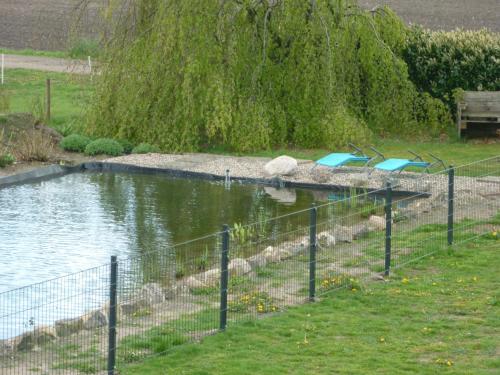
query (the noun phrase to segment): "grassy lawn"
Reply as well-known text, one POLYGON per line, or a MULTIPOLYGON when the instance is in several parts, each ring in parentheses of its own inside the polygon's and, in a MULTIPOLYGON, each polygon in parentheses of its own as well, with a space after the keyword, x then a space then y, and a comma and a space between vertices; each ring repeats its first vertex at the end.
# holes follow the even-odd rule
MULTIPOLYGON (((379 139, 374 141, 374 146, 387 157, 406 158, 411 158, 415 157, 406 150, 410 150, 419 154, 426 160, 432 160, 428 154, 429 152, 444 160, 447 165, 463 165, 471 162, 488 158, 499 155, 500 151, 500 147, 498 143, 486 144, 488 143, 461 140, 444 142, 435 141, 419 142, 414 142, 406 140, 384 139, 379 139)), ((316 160, 330 153, 343 150, 314 149, 310 150, 292 148, 288 149, 281 148, 275 150, 255 152, 251 155, 267 157, 276 157, 285 154, 296 158, 316 160)), ((215 148, 208 152, 219 153, 227 153, 223 149, 215 148)), ((364 150, 370 155, 375 155, 367 148, 364 150)), ((352 151, 346 148, 344 150, 352 151)))
POLYGON ((62 51, 48 51, 28 49, 20 49, 22 50, 12 49, 0 48, 0 54, 6 54, 26 56, 50 57, 57 58, 67 58, 69 53, 62 51))
POLYGON ((46 79, 51 78, 51 120, 49 125, 62 132, 67 133, 80 124, 84 107, 87 102, 91 90, 91 86, 88 76, 73 75, 61 73, 54 73, 17 69, 8 69, 6 73, 5 83, 4 88, 7 92, 9 100, 9 113, 26 112, 32 113, 39 118, 43 118, 45 110, 45 101, 46 79))
POLYGON ((497 273, 500 262, 500 234, 491 233, 486 237, 438 253, 393 273, 388 282, 373 282, 365 285, 359 290, 340 290, 326 295, 317 303, 299 306, 281 314, 254 321, 245 322, 232 327, 225 333, 206 337, 201 344, 185 344, 171 349, 167 355, 151 358, 142 363, 119 369, 121 374, 340 374, 497 374, 500 367, 500 283, 497 273))

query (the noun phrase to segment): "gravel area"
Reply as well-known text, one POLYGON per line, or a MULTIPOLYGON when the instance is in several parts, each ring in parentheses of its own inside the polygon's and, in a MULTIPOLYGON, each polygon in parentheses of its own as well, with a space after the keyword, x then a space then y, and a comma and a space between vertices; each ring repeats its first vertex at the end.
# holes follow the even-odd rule
MULTIPOLYGON (((335 187, 352 187, 376 189, 383 189, 389 180, 399 186, 395 190, 399 190, 426 193, 436 196, 446 192, 448 188, 448 176, 441 174, 427 174, 408 172, 390 175, 384 172, 361 167, 342 167, 333 170, 327 167, 317 166, 310 160, 298 160, 298 167, 295 173, 289 176, 278 176, 281 180, 290 182, 314 184, 335 187)), ((208 154, 183 154, 179 155, 163 154, 146 154, 144 155, 130 155, 104 160, 107 162, 155 168, 165 168, 225 176, 228 169, 232 178, 244 178, 269 179, 273 177, 265 174, 264 167, 271 158, 253 157, 237 157, 208 154)), ((473 191, 480 195, 491 196, 500 195, 500 177, 486 177, 478 179, 467 177, 456 177, 456 191, 461 192, 473 191)))

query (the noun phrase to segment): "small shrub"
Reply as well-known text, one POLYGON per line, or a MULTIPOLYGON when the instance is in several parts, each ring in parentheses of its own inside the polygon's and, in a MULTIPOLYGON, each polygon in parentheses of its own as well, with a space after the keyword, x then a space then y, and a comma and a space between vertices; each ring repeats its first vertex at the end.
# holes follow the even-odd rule
POLYGON ((15 161, 15 160, 14 156, 9 153, 5 153, 7 154, 0 155, 0 168, 4 168, 9 165, 12 165, 15 161))
POLYGON ((134 145, 129 141, 125 139, 121 139, 117 141, 122 145, 122 146, 124 150, 124 153, 128 155, 129 154, 131 154, 134 148, 134 145))
POLYGON ((155 146, 151 145, 147 143, 142 143, 140 144, 134 148, 133 147, 132 153, 134 154, 138 154, 155 153, 159 152, 159 148, 155 146))
POLYGON ((44 162, 50 160, 53 154, 54 147, 54 143, 50 135, 40 131, 33 130, 29 131, 25 131, 18 136, 13 148, 17 160, 26 161, 39 161, 44 162))
POLYGON ((113 156, 118 156, 123 154, 124 152, 123 146, 118 142, 112 139, 106 138, 100 138, 88 144, 85 149, 85 154, 91 156, 99 155, 101 154, 113 156))
POLYGON ((91 139, 85 136, 77 134, 72 134, 62 139, 60 143, 60 147, 66 151, 75 152, 84 152, 88 144, 91 143, 91 139))

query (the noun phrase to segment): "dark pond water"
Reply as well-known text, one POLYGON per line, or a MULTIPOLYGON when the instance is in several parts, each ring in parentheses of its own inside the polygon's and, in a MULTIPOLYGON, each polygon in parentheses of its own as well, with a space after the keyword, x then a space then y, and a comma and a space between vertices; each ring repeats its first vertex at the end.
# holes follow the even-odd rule
MULTIPOLYGON (((0 190, 0 293, 108 263, 111 255, 116 255, 121 259, 159 252, 177 244, 219 231, 224 223, 231 225, 259 222, 310 207, 313 202, 326 201, 334 196, 326 192, 296 189, 279 190, 262 186, 234 183, 228 188, 222 183, 175 178, 157 175, 97 173, 77 173, 46 181, 7 188, 0 190)), ((107 267, 95 271, 49 283, 0 295, 0 338, 18 333, 32 320, 32 315, 40 314, 36 321, 47 324, 55 319, 73 316, 105 301, 107 288, 93 288, 100 283, 106 286, 107 267), (52 301, 60 301, 60 293, 71 293, 79 298, 77 302, 68 297, 66 309, 52 301), (83 301, 88 293, 93 296, 92 306, 83 301), (43 310, 31 310, 36 305, 42 306, 43 310), (15 315, 21 310, 27 312, 20 316, 15 315), (4 323, 9 318, 13 323, 4 323), (93 290, 99 290, 100 296, 93 290)), ((293 215, 276 223, 265 229, 270 232, 283 230, 283 224, 290 230, 307 221, 308 213, 299 216, 293 215)), ((203 247, 189 246, 177 249, 169 261, 178 262, 191 256, 190 252, 204 252, 203 247)))

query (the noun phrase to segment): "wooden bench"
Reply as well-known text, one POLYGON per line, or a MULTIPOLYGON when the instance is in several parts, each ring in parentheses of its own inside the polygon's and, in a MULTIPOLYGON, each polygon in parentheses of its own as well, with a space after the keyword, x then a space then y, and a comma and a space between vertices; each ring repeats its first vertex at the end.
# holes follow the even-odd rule
POLYGON ((465 91, 462 99, 457 104, 457 127, 459 138, 463 130, 470 130, 475 129, 479 130, 483 128, 486 130, 491 129, 500 129, 500 91, 487 91, 481 92, 469 91, 465 91))

